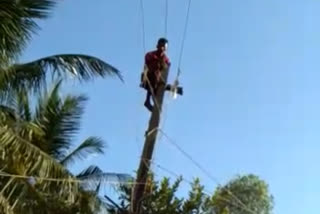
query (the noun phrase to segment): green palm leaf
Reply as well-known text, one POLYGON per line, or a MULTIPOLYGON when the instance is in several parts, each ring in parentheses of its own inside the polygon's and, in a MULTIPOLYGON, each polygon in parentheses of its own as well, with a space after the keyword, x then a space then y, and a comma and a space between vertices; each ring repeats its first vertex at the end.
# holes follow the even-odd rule
POLYGON ((27 89, 24 89, 16 93, 16 98, 13 102, 14 105, 18 115, 19 115, 20 119, 26 121, 31 121, 32 117, 32 113, 30 107, 29 97, 28 94, 27 89))
POLYGON ((31 34, 35 32, 39 28, 34 19, 39 19, 48 18, 49 12, 53 7, 57 1, 51 0, 1 0, 0 9, 0 63, 0 67, 6 62, 12 61, 12 59, 17 57, 25 47, 27 42, 31 38, 31 34))
POLYGON ((47 154, 27 140, 21 137, 11 129, 7 127, 0 127, 0 147, 6 151, 6 154, 10 154, 10 157, 6 156, 8 166, 13 167, 17 162, 25 163, 23 173, 31 175, 31 174, 40 176, 45 177, 53 177, 70 178, 70 173, 66 169, 47 154))
MULTIPOLYGON (((0 148, 1 152, 0 173, 25 176, 30 175, 36 178, 36 184, 30 184, 26 178, 15 178, 6 191, 0 193, 0 213, 5 208, 4 212, 21 213, 40 213, 44 212, 63 213, 54 209, 64 204, 67 209, 72 206, 80 208, 79 212, 83 213, 82 208, 86 209, 96 195, 94 192, 82 192, 78 180, 60 163, 67 164, 72 162, 79 158, 84 158, 93 153, 103 154, 103 142, 97 138, 89 138, 85 141, 72 152, 68 154, 74 136, 78 132, 80 125, 80 119, 83 113, 83 105, 87 98, 83 96, 68 96, 63 99, 59 96, 61 81, 56 84, 51 92, 43 94, 36 104, 37 108, 33 111, 31 100, 34 98, 29 95, 37 95, 45 89, 48 83, 57 79, 66 80, 70 77, 81 82, 91 80, 97 77, 116 76, 123 80, 119 70, 111 65, 96 57, 80 54, 62 54, 45 57, 31 62, 22 63, 17 60, 34 33, 38 30, 37 20, 47 18, 57 1, 53 0, 0 0, 0 119, 0 148), (51 178, 64 179, 60 181, 49 181, 42 178, 51 178)), ((100 181, 114 177, 120 178, 125 174, 107 173, 99 172, 98 168, 90 168, 81 177, 85 185, 91 181, 100 181)), ((0 182, 2 190, 6 183, 4 183, 12 178, 2 177, 0 182)), ((94 189, 98 191, 101 183, 94 189)), ((69 213, 75 213, 72 207, 69 213)))
POLYGON ((133 177, 128 174, 120 173, 116 173, 104 172, 97 166, 91 165, 76 176, 79 179, 83 181, 82 185, 85 189, 97 191, 99 188, 101 184, 110 184, 115 186, 119 186, 115 184, 117 184, 126 183, 132 181, 133 177))
MULTIPOLYGON (((12 202, 14 200, 18 210, 23 205, 21 201, 28 203, 36 200, 38 204, 42 206, 46 204, 45 195, 52 194, 72 203, 75 199, 79 191, 79 182, 75 182, 75 178, 61 165, 33 144, 15 134, 11 131, 7 130, 6 133, 0 133, 1 148, 5 148, 6 155, 5 159, 2 163, 1 175, 7 174, 8 175, 31 175, 36 176, 36 184, 37 188, 34 187, 34 183, 30 183, 28 179, 17 178, 13 180, 15 183, 10 184, 10 188, 7 188, 6 194, 6 198, 12 202), (18 190, 14 192, 13 197, 12 196, 11 189, 16 189, 17 183, 19 183, 18 190), (47 178, 56 178, 60 181, 47 180, 47 178)), ((31 208, 32 204, 26 205, 31 208)), ((2 185, 2 190, 6 190, 3 187, 2 185)), ((3 178, 0 182, 3 183, 3 178)))
POLYGON ((49 93, 43 95, 39 100, 35 115, 34 122, 40 126, 45 134, 45 135, 42 139, 43 144, 46 144, 48 149, 46 152, 51 155, 58 160, 65 158, 70 148, 72 140, 75 135, 79 131, 80 127, 80 120, 84 110, 84 104, 87 99, 85 96, 73 96, 69 95, 63 100, 59 95, 59 90, 61 82, 57 82, 54 86, 53 90, 49 93))
POLYGON ((46 86, 47 81, 50 76, 53 78, 57 77, 64 80, 68 77, 72 77, 77 79, 81 82, 91 80, 95 77, 117 76, 123 81, 120 71, 111 65, 98 58, 92 56, 77 54, 66 54, 62 55, 56 55, 47 57, 24 64, 16 64, 7 68, 0 68, 0 93, 1 97, 7 97, 11 95, 13 91, 26 88, 30 90, 38 91, 46 86))
POLYGON ((4 105, 0 105, 0 125, 8 125, 16 122, 18 119, 19 118, 14 108, 4 105))
POLYGON ((103 150, 105 146, 104 147, 104 143, 100 138, 94 137, 90 137, 87 139, 82 143, 74 150, 71 152, 61 160, 61 164, 65 165, 65 166, 73 162, 77 159, 83 159, 87 158, 90 154, 103 154, 104 152, 103 150))
POLYGON ((3 194, 0 194, 0 213, 13 214, 14 214, 13 209, 9 202, 6 198, 6 197, 3 196, 3 194))

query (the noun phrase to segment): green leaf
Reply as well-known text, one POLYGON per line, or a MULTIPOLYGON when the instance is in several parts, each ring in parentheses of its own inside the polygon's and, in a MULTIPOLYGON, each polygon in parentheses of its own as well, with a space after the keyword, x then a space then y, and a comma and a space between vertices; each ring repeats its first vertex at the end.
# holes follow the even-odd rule
POLYGON ((100 138, 94 137, 90 137, 87 139, 82 143, 74 150, 61 160, 61 164, 65 165, 65 166, 75 161, 77 160, 75 159, 83 159, 87 158, 90 154, 103 154, 104 144, 104 143, 100 138))
POLYGON ((11 129, 7 127, 0 127, 0 147, 4 149, 7 155, 6 159, 8 159, 14 162, 24 162, 25 164, 23 173, 28 174, 32 174, 37 175, 41 177, 66 178, 71 178, 69 172, 61 165, 57 162, 51 157, 27 140, 21 137, 11 129))
POLYGON ((0 212, 3 213, 10 214, 14 214, 12 207, 9 202, 6 198, 6 197, 3 196, 3 194, 0 194, 0 212))
POLYGON ((103 172, 99 167, 92 165, 91 165, 76 176, 79 179, 83 181, 83 186, 85 189, 92 190, 96 190, 99 185, 109 184, 117 186, 120 186, 115 184, 120 183, 125 183, 131 181, 133 178, 128 174, 117 173, 103 172))
POLYGON ((46 57, 24 64, 17 64, 7 67, 0 68, 0 98, 5 99, 9 99, 13 91, 22 90, 26 88, 30 91, 37 92, 47 86, 47 81, 50 76, 54 79, 66 80, 70 77, 77 79, 81 82, 91 80, 96 77, 116 76, 123 80, 121 73, 118 69, 100 59, 92 56, 77 54, 65 54, 61 55, 57 55, 46 57))
POLYGON ((36 22, 36 19, 44 19, 48 17, 49 13, 53 8, 57 1, 51 0, 1 0, 0 9, 0 68, 7 62, 13 61, 16 57, 20 55, 21 51, 25 48, 27 43, 31 38, 32 34, 36 32, 39 27, 36 22))
POLYGON ((225 209, 228 209, 230 213, 241 214, 256 213, 260 213, 267 214, 272 213, 273 203, 272 196, 268 192, 268 188, 265 182, 254 175, 250 174, 243 176, 239 176, 226 184, 225 186, 217 188, 217 189, 213 197, 213 203, 215 210, 217 214, 223 213, 225 209))
POLYGON ((61 81, 56 83, 50 93, 45 93, 39 100, 36 110, 34 121, 38 126, 42 128, 45 134, 42 140, 42 143, 47 145, 48 150, 46 152, 54 157, 59 160, 61 160, 65 158, 70 148, 73 137, 77 134, 80 128, 80 120, 82 115, 84 111, 84 104, 87 99, 85 96, 74 96, 68 95, 64 100, 59 96, 59 92, 61 81))

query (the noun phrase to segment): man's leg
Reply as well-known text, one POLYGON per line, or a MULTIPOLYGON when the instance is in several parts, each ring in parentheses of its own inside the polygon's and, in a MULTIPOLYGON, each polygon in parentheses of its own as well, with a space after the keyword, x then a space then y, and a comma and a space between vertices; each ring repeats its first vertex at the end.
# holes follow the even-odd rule
POLYGON ((153 106, 151 104, 150 99, 152 95, 150 91, 149 89, 147 92, 146 99, 144 105, 151 113, 153 110, 153 106))

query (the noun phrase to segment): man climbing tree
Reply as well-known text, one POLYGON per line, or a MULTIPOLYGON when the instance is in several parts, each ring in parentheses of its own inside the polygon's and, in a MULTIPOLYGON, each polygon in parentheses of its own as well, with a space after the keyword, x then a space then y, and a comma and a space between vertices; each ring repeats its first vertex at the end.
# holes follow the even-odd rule
MULTIPOLYGON (((165 52, 166 52, 168 44, 168 40, 165 38, 160 38, 158 41, 156 50, 146 53, 145 58, 145 66, 144 71, 141 76, 141 82, 140 86, 145 89, 146 89, 147 93, 146 98, 144 105, 149 111, 153 112, 153 106, 150 99, 157 93, 158 88, 160 84, 167 84, 163 81, 161 72, 165 69, 168 69, 171 63, 165 52)), ((167 85, 165 90, 172 90, 174 86, 167 85)), ((177 93, 182 95, 182 88, 179 87, 177 93)))
POLYGON ((167 57, 165 53, 167 49, 168 41, 168 40, 164 38, 160 38, 158 41, 156 50, 146 53, 145 58, 145 66, 144 71, 141 76, 141 87, 143 87, 147 92, 146 99, 144 105, 148 110, 152 112, 153 108, 152 104, 151 103, 151 97, 156 94, 159 84, 165 84, 161 79, 161 71, 164 69, 168 68, 170 65, 170 61, 168 57, 167 57))

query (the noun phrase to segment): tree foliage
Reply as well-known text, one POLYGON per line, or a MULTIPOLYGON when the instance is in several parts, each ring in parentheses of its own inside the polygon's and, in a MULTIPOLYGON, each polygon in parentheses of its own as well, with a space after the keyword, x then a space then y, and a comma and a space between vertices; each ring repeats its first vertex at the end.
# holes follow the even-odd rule
MULTIPOLYGON (((225 185, 217 187, 213 195, 208 194, 200 183, 199 179, 195 179, 191 185, 188 196, 185 198, 176 196, 182 179, 182 176, 176 180, 171 185, 168 178, 163 178, 160 182, 154 181, 152 174, 149 179, 144 198, 141 204, 141 213, 146 214, 151 214, 155 213, 160 214, 271 214, 273 207, 273 198, 269 195, 266 183, 254 175, 248 175, 240 176, 232 180, 225 185)), ((128 212, 130 208, 131 196, 131 186, 123 186, 120 188, 119 207, 109 203, 111 213, 123 214, 128 212)))
POLYGON ((56 2, 52 0, 1 0, 0 9, 0 59, 1 65, 8 64, 18 57, 24 49, 34 33, 39 29, 39 27, 36 22, 37 19, 46 19, 53 8, 56 2))
POLYGON ((84 96, 68 96, 64 99, 58 94, 61 83, 71 77, 81 82, 92 80, 97 77, 107 77, 115 75, 122 79, 120 71, 108 63, 96 57, 82 54, 70 53, 47 56, 28 62, 20 62, 19 59, 33 35, 40 29, 37 23, 38 20, 48 18, 57 3, 55 0, 1 0, 0 9, 0 140, 0 211, 8 213, 89 213, 101 202, 97 196, 101 180, 118 178, 127 179, 128 175, 113 173, 105 173, 96 166, 91 166, 77 177, 70 172, 67 167, 72 163, 85 158, 92 153, 103 154, 104 142, 99 137, 89 137, 72 151, 74 137, 79 129, 80 120, 83 113, 83 105, 86 100, 84 96), (48 83, 57 82, 50 93, 46 91, 48 83), (40 178, 64 179, 60 181, 48 181, 40 178), (82 183, 74 182, 76 178, 81 179, 82 183), (35 107, 30 103, 35 102, 35 107))
MULTIPOLYGON (((211 210, 210 203, 210 196, 204 193, 204 187, 200 183, 199 179, 195 179, 192 185, 191 189, 187 198, 180 198, 177 196, 177 192, 182 181, 182 177, 178 178, 171 184, 169 178, 163 178, 160 182, 154 181, 152 174, 149 179, 146 188, 145 195, 141 203, 141 213, 150 214, 156 213, 159 214, 184 214, 186 213, 209 214, 211 210)), ((119 196, 120 205, 121 206, 117 207, 112 204, 109 204, 110 209, 109 210, 112 214, 119 213, 125 213, 129 212, 131 200, 131 194, 132 186, 121 186, 120 191, 120 198, 119 196)))
POLYGON ((256 175, 249 174, 244 176, 239 176, 229 182, 224 186, 217 188, 213 197, 213 206, 216 214, 271 214, 273 207, 273 197, 269 193, 268 189, 268 185, 256 175))
POLYGON ((30 40, 33 34, 40 30, 36 20, 48 18, 57 2, 54 0, 1 0, 0 9, 0 96, 1 100, 8 99, 13 91, 28 88, 28 92, 36 92, 46 87, 49 77, 52 77, 54 80, 59 79, 65 80, 71 77, 81 82, 91 80, 98 77, 105 77, 116 76, 123 80, 119 70, 110 64, 96 57, 87 55, 74 53, 58 54, 50 56, 46 56, 29 62, 19 62, 19 58, 30 40))
POLYGON ((2 199, 0 204, 7 209, 15 213, 22 213, 19 211, 24 209, 24 213, 45 213, 74 213, 76 209, 81 213, 92 213, 103 203, 98 196, 100 184, 105 180, 126 181, 131 178, 128 174, 116 173, 106 173, 96 166, 90 166, 78 175, 74 175, 68 170, 67 165, 84 159, 93 154, 104 154, 104 142, 98 137, 89 137, 72 150, 73 142, 79 130, 81 117, 84 112, 84 103, 87 99, 82 95, 77 96, 68 95, 63 98, 59 95, 61 80, 52 86, 52 90, 41 92, 33 108, 30 102, 27 91, 20 91, 12 95, 9 103, 1 108, 0 129, 2 160, 0 164, 0 187, 2 199), (35 178, 32 182, 25 176, 31 176, 35 178), (41 178, 59 179, 59 181, 43 179, 41 178))

